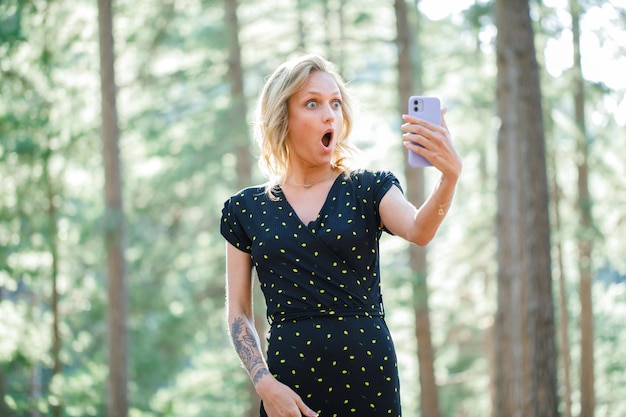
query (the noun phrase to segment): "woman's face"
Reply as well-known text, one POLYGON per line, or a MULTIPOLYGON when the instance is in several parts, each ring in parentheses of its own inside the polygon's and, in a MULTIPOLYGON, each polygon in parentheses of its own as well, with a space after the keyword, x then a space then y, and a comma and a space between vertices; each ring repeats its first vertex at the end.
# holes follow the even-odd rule
POLYGON ((287 144, 290 156, 290 165, 298 164, 305 168, 310 168, 330 164, 337 140, 341 136, 343 125, 342 98, 338 87, 332 76, 325 72, 313 71, 310 75, 306 84, 288 100, 288 127, 287 144))

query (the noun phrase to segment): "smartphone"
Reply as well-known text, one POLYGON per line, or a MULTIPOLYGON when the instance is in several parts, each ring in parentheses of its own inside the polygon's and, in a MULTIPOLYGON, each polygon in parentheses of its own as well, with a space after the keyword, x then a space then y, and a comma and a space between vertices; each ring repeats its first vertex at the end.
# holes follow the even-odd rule
MULTIPOLYGON (((441 125, 441 104, 439 98, 435 97, 419 96, 411 96, 408 101, 408 114, 427 121, 437 125, 441 125)), ((412 167, 420 167, 433 166, 428 160, 412 151, 408 150, 408 164, 412 167)))

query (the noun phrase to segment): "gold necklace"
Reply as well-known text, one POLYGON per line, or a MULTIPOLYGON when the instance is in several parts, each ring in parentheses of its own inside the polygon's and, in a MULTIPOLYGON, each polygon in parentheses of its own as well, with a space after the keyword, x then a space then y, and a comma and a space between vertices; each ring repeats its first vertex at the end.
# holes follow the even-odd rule
POLYGON ((308 183, 302 184, 296 184, 290 183, 286 181, 282 184, 296 187, 301 187, 305 189, 308 189, 316 185, 330 180, 335 174, 336 173, 332 172, 329 177, 326 178, 319 181, 307 184, 308 183))

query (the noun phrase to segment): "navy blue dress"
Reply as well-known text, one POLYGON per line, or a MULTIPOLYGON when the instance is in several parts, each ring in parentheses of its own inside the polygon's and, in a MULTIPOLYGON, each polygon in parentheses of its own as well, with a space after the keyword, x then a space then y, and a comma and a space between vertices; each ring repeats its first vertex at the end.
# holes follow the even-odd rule
MULTIPOLYGON (((280 381, 289 386, 302 397, 305 403, 323 417, 362 417, 401 416, 398 370, 393 342, 385 321, 380 287, 379 240, 383 231, 378 209, 381 199, 392 186, 400 187, 396 177, 390 172, 354 171, 347 177, 340 175, 335 181, 317 218, 308 224, 303 224, 278 187, 274 188, 277 200, 270 199, 262 186, 246 188, 226 201, 222 212, 221 233, 232 245, 250 254, 265 298, 270 329, 268 339, 267 360, 270 372, 280 381)), ((260 416, 267 416, 261 403, 260 416)))

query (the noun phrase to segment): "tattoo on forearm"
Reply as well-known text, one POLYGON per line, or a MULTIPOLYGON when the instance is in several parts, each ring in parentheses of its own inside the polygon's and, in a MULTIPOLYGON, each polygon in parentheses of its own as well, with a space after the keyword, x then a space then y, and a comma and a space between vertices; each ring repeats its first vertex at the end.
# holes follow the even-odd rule
POLYGON ((266 375, 269 375, 269 373, 267 369, 265 368, 260 368, 252 377, 253 386, 254 385, 256 385, 261 378, 266 375))
POLYGON ((231 327, 231 335, 235 350, 241 359, 245 367, 251 376, 254 386, 265 375, 269 374, 268 370, 265 368, 263 360, 259 353, 260 349, 254 336, 246 324, 242 317, 235 318, 231 327), (262 366, 261 368, 255 371, 258 366, 262 366))

